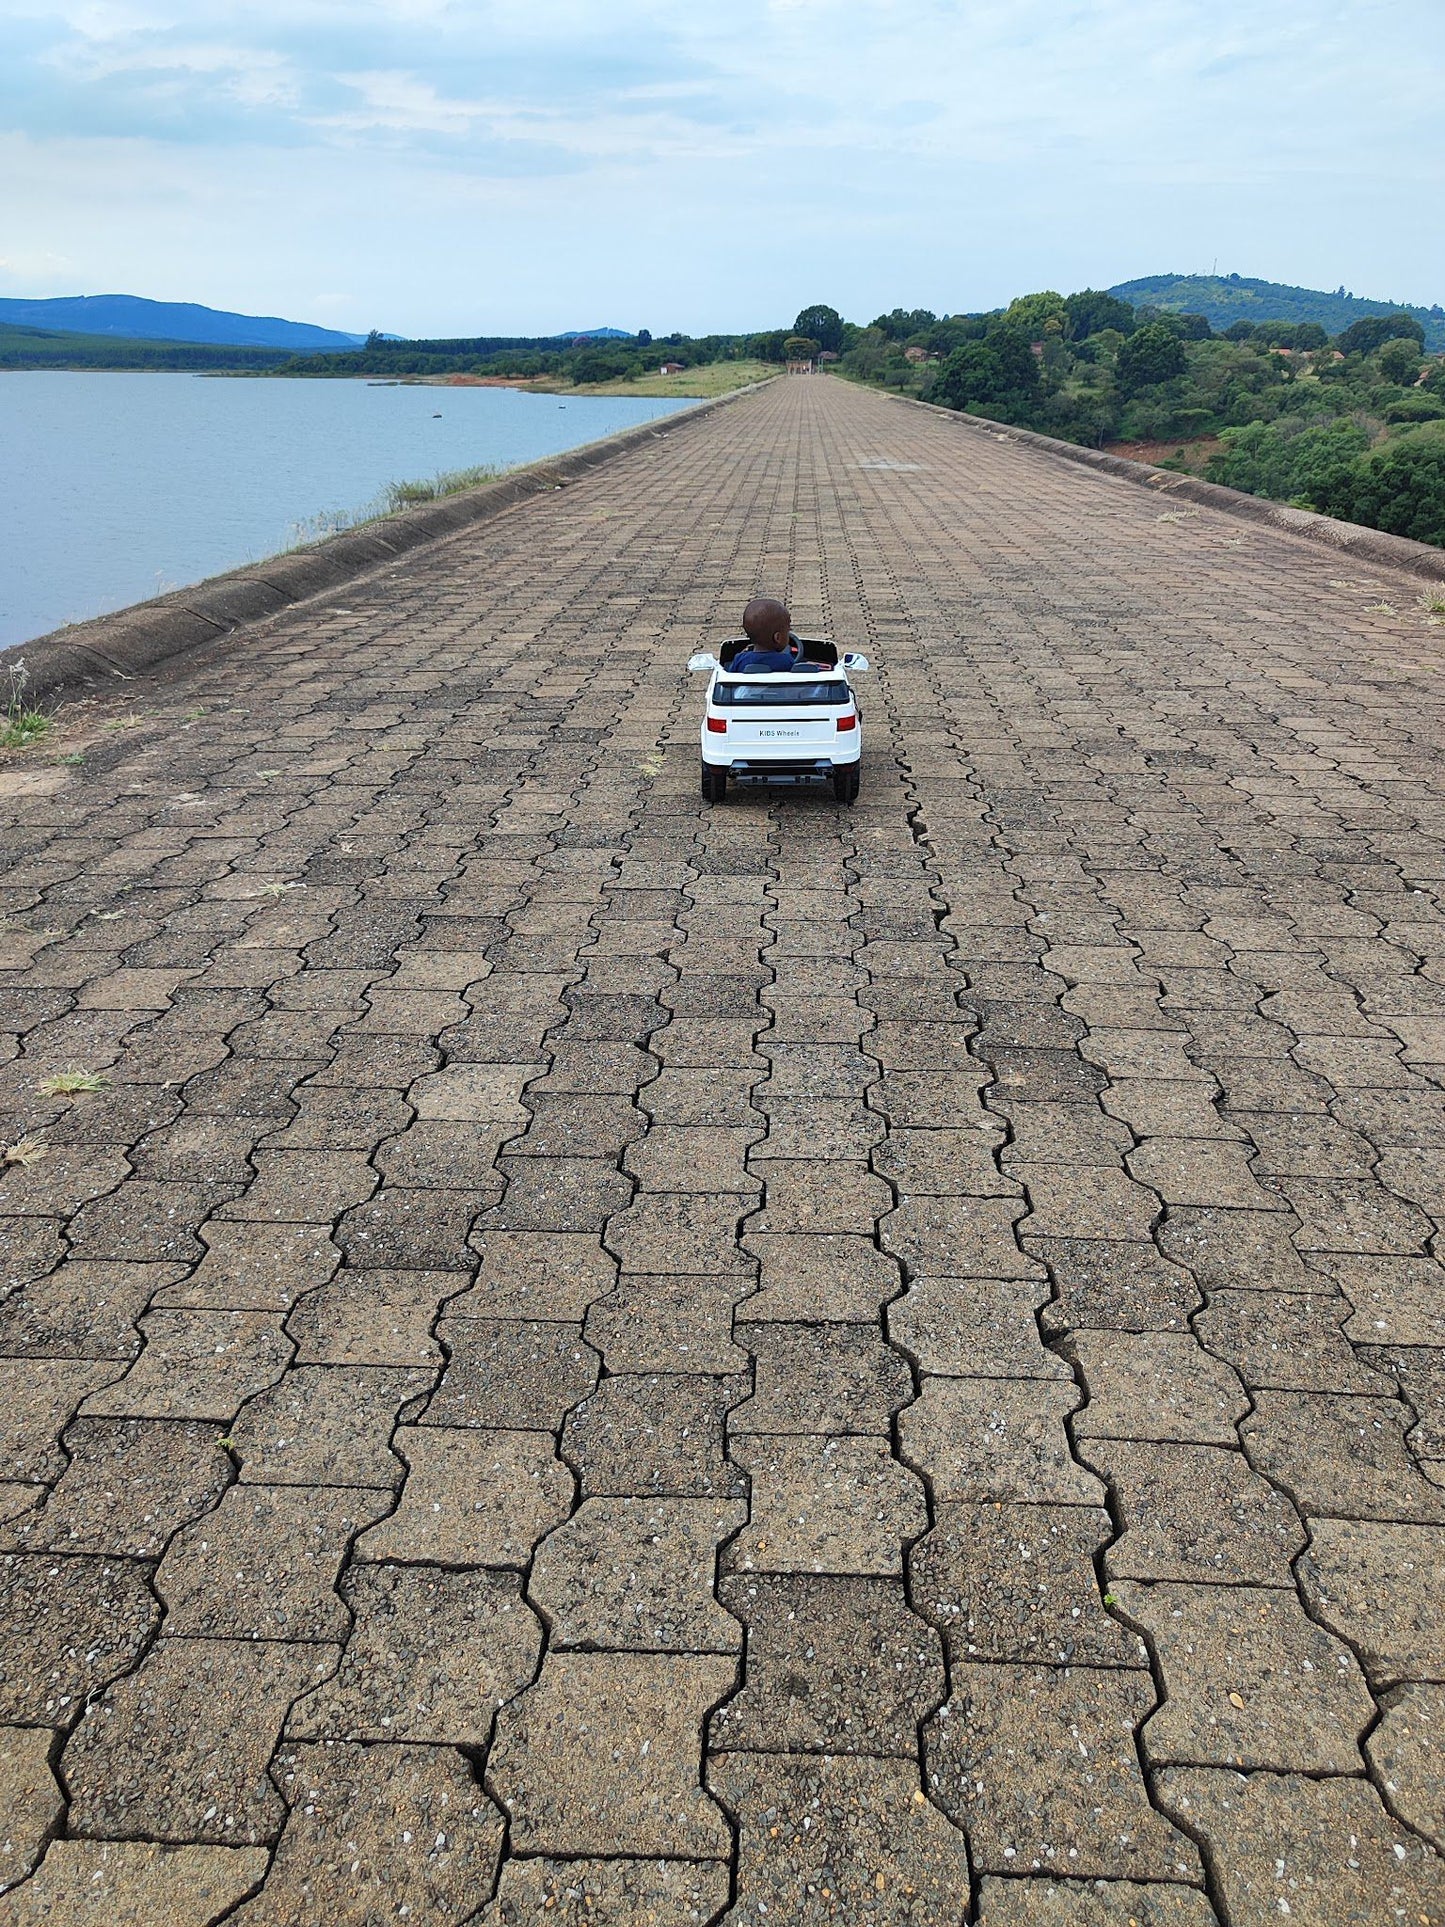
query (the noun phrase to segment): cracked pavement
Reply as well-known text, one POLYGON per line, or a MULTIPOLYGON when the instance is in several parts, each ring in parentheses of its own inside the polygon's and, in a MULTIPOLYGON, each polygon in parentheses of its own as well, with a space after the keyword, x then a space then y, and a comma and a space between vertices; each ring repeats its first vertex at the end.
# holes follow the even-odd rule
POLYGON ((1064 463, 945 418, 819 377, 787 380, 668 429, 608 467, 179 664, 79 769, 0 768, 0 1293, 0 1927, 526 1923, 1048 1927, 1445 1922, 1445 1186, 1445 634, 1413 616, 1408 579, 1064 463), (799 627, 869 651, 862 799, 756 789, 702 804, 688 653, 725 635, 754 591, 785 594, 799 627), (100 1087, 58 1096, 47 1080, 78 1068, 100 1087))

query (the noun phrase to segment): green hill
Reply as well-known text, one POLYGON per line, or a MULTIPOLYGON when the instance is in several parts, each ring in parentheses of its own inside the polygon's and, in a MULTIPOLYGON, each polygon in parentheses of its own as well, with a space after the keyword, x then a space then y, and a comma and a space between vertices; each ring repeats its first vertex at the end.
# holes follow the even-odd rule
POLYGON ((288 350, 282 349, 87 335, 0 323, 0 371, 45 370, 247 372, 271 369, 293 358, 288 350))
POLYGON ((1117 285, 1108 291, 1136 306, 1151 305, 1168 311, 1204 314, 1218 333, 1241 319, 1254 323, 1271 321, 1319 323, 1333 336, 1365 316, 1407 311, 1418 318, 1425 330, 1427 350, 1445 352, 1445 308, 1361 298, 1340 288, 1331 293, 1233 275, 1164 275, 1143 277, 1117 285))

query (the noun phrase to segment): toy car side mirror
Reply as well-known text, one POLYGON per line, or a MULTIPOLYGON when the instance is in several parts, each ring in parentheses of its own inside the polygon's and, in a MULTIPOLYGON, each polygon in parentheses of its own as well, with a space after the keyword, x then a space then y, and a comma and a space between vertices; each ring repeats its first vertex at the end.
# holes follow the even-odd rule
POLYGON ((846 652, 842 658, 842 663, 845 668, 858 671, 867 671, 871 668, 868 658, 864 655, 852 652, 846 652))
POLYGON ((717 659, 713 654, 706 652, 699 652, 690 657, 687 667, 690 672, 694 672, 707 670, 714 671, 718 670, 720 665, 717 659))

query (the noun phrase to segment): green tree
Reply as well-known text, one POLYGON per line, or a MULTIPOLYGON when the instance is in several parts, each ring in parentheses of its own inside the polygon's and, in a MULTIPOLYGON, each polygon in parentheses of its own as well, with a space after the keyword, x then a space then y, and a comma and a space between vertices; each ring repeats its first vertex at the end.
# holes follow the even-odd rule
POLYGON ((1400 312, 1381 316, 1367 316, 1354 323, 1337 337, 1337 345, 1344 354, 1371 354, 1387 341, 1398 338, 1412 338, 1422 349, 1424 344, 1424 328, 1412 314, 1400 312))
POLYGON ((1064 305, 1068 319, 1068 333, 1071 340, 1080 341, 1107 328, 1112 328, 1123 334, 1130 334, 1136 325, 1135 312, 1128 302, 1101 290, 1086 289, 1067 296, 1064 305))
POLYGON ((930 398, 955 409, 1005 407, 1015 410, 1026 409, 1039 389, 1039 366, 1026 331, 1007 325, 994 328, 984 340, 961 343, 949 356, 938 371, 929 390, 930 398))
POLYGON ((1384 343, 1378 352, 1377 359, 1381 371, 1387 379, 1400 385, 1414 384, 1422 365, 1422 357, 1418 344, 1410 337, 1395 337, 1384 343))
POLYGON ((1185 372, 1187 361, 1183 343, 1175 331, 1163 322, 1150 322, 1140 328, 1121 345, 1116 360, 1116 374, 1122 393, 1132 394, 1143 388, 1174 379, 1185 372))
POLYGON ((906 340, 915 335, 921 335, 934 326, 938 318, 932 311, 921 309, 906 311, 900 308, 896 308, 888 313, 878 316, 869 326, 882 332, 889 340, 906 340))
POLYGON ((1015 298, 1004 314, 1004 323, 1021 328, 1033 341, 1050 334, 1062 334, 1070 320, 1064 297, 1053 291, 1047 290, 1015 298))
POLYGON ((821 350, 836 353, 841 350, 844 324, 841 315, 834 309, 820 303, 802 310, 796 317, 792 331, 795 335, 815 339, 820 345, 821 350))
POLYGON ((786 359, 791 360, 811 360, 819 354, 821 346, 819 340, 799 335, 789 335, 783 343, 786 359))
POLYGON ((1445 425, 1427 424, 1406 431, 1370 452, 1360 464, 1347 514, 1371 527, 1445 547, 1445 425))

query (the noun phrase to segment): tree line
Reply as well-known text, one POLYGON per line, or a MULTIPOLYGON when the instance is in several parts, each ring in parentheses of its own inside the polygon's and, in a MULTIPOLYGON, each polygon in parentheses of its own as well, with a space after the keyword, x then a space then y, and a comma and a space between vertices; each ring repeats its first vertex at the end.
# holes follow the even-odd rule
POLYGON ((1194 450, 1206 449, 1205 478, 1445 547, 1445 356, 1425 356, 1422 323, 1404 310, 1359 319, 1333 337, 1315 322, 1239 321, 1217 335, 1205 316, 1136 307, 1105 291, 1084 290, 1066 297, 1048 290, 1023 296, 993 314, 937 317, 925 310, 893 310, 861 328, 844 327, 839 371, 854 379, 1087 445, 1132 442, 1180 444, 1163 466, 1191 467, 1194 450))

